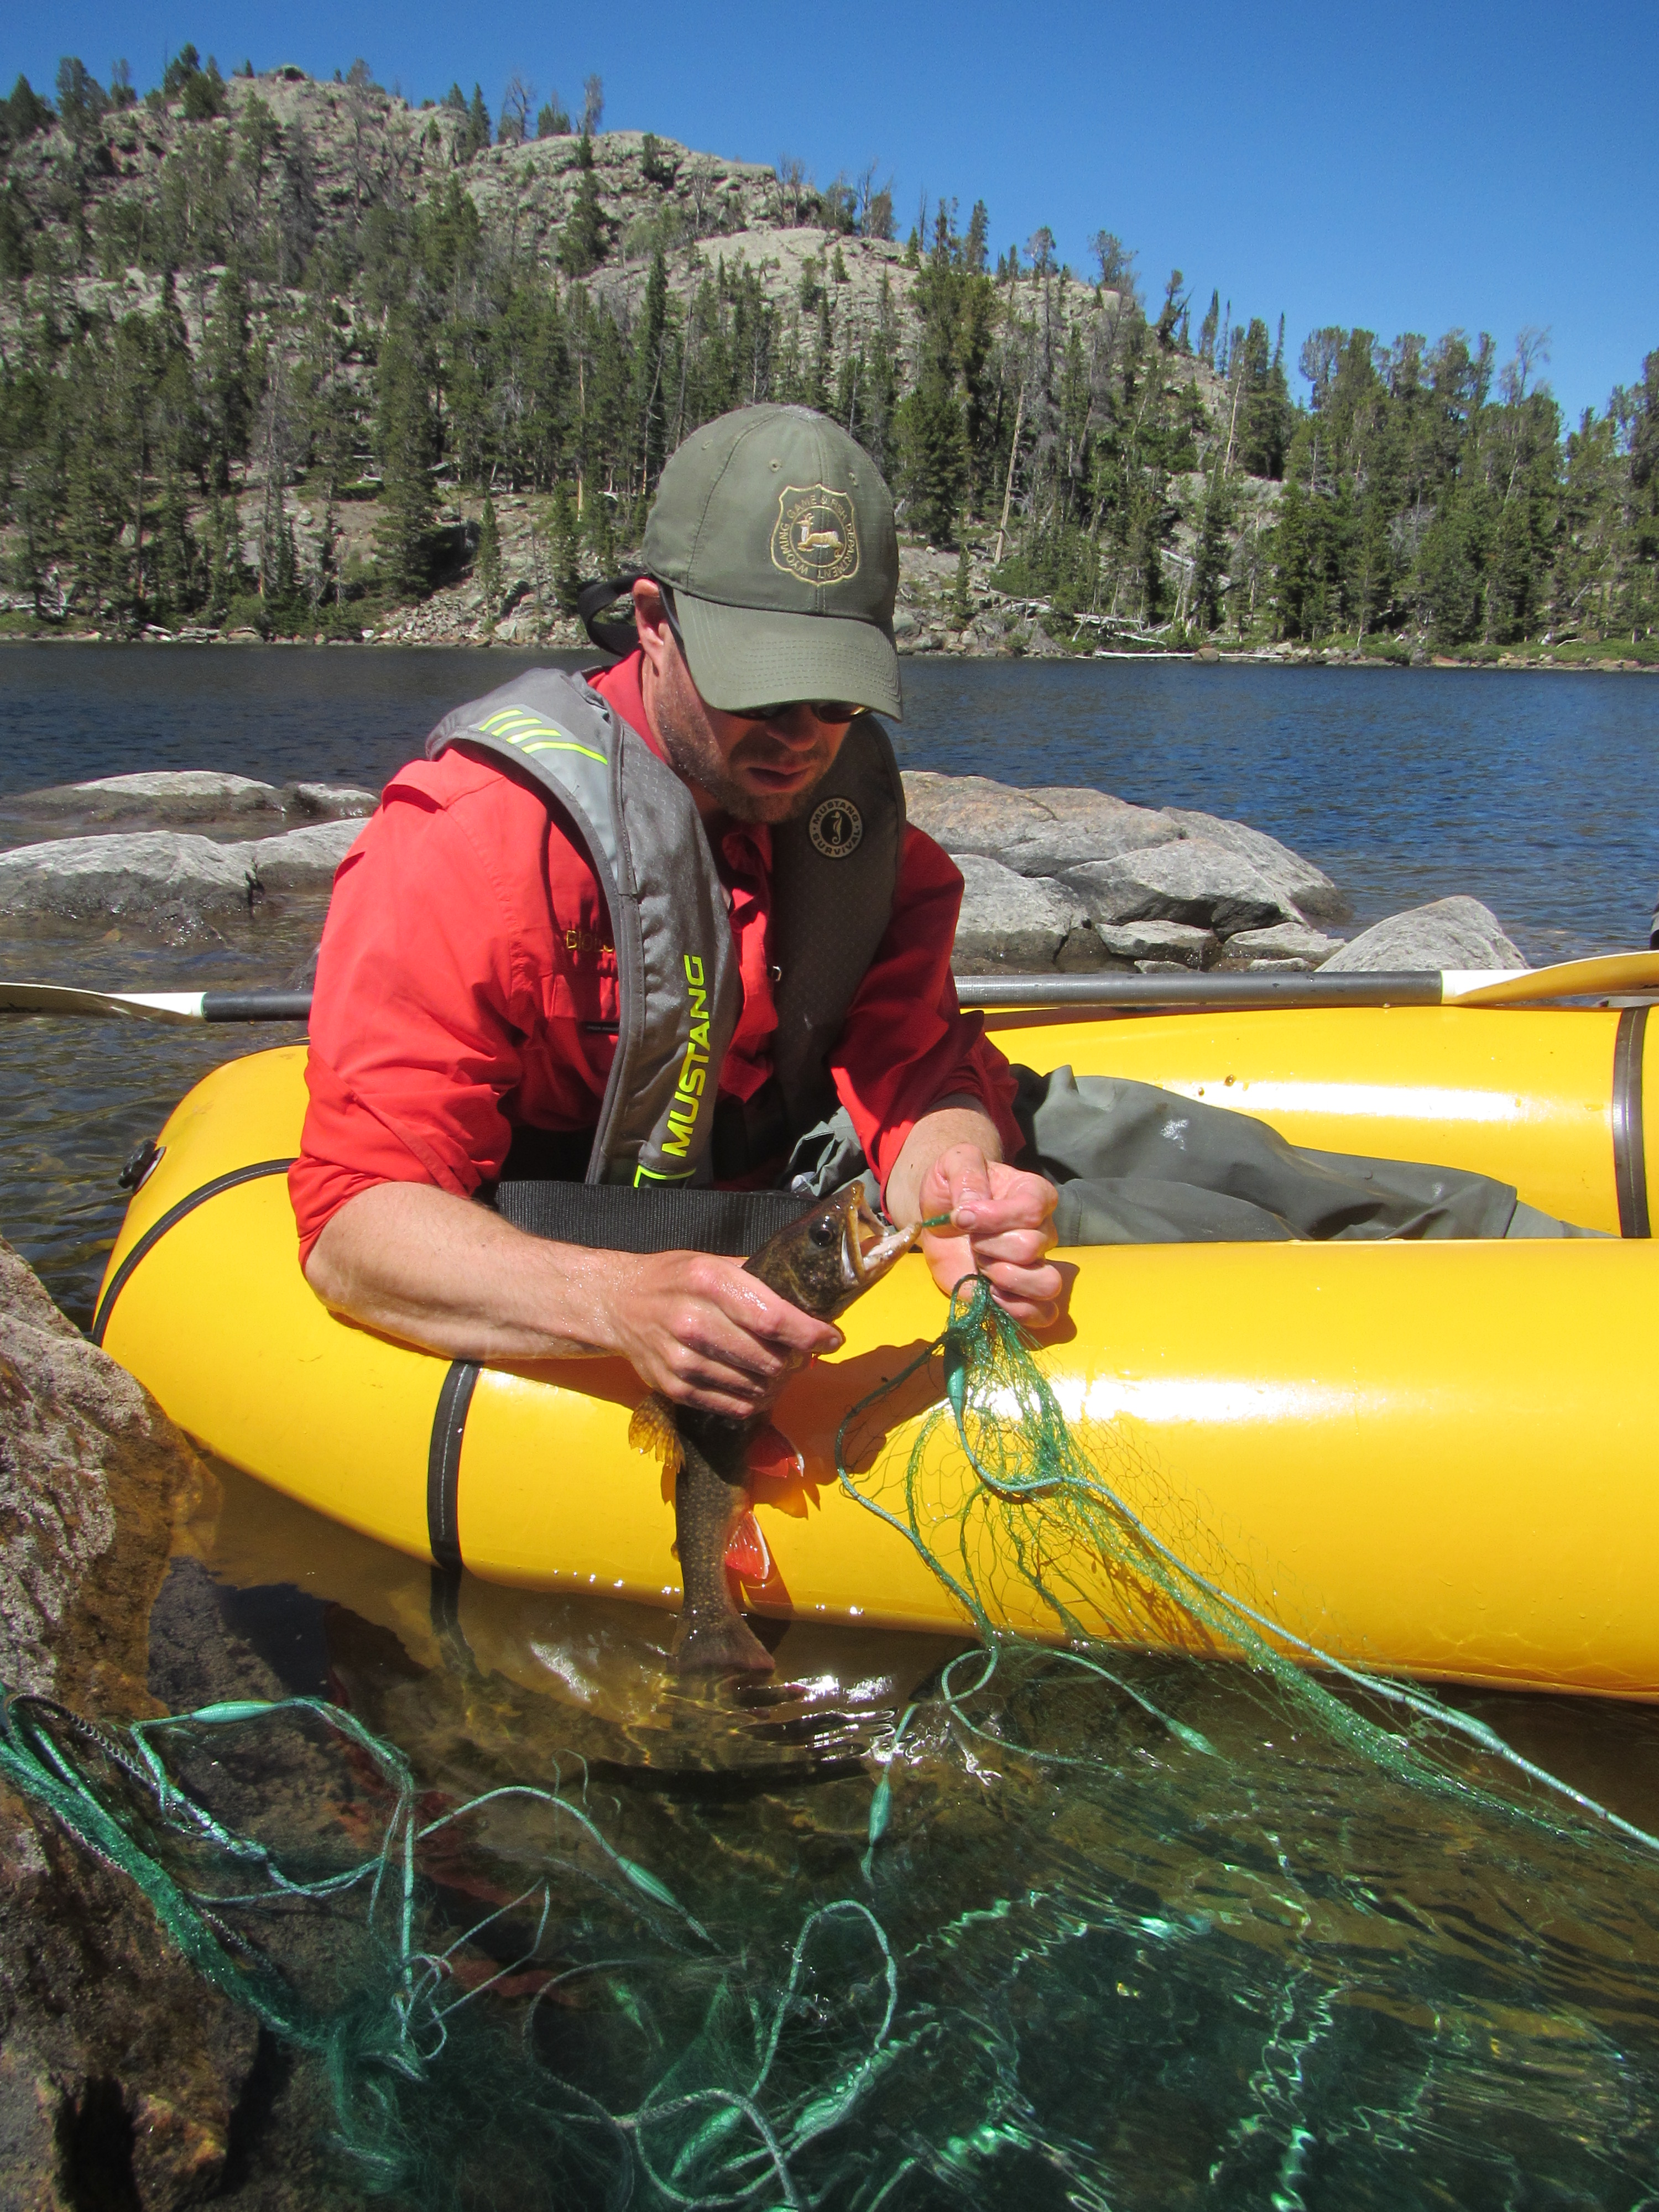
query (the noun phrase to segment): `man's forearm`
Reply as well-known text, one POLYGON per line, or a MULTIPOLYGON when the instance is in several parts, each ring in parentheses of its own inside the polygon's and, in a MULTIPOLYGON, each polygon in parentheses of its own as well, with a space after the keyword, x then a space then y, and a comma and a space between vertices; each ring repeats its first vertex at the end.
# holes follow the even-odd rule
POLYGON ((742 1419, 775 1396, 790 1372, 811 1358, 840 1348, 839 1330, 792 1305, 732 1258, 676 1250, 639 1255, 551 1243, 521 1233, 482 1206, 428 1186, 386 1183, 360 1192, 328 1222, 313 1249, 305 1273, 314 1291, 334 1311, 447 1358, 497 1361, 621 1355, 646 1384, 677 1402, 742 1419))
POLYGON ((903 1227, 922 1218, 918 1198, 922 1182, 936 1160, 953 1146, 966 1143, 977 1148, 989 1160, 1001 1160, 1001 1142, 995 1126, 975 1097, 970 1094, 950 1097, 940 1102, 914 1125, 888 1180, 884 1201, 890 1218, 903 1227))
POLYGON ((361 1193, 330 1219, 314 1245, 305 1271, 312 1287, 332 1310, 452 1358, 499 1359, 594 1356, 609 1351, 603 1318, 615 1296, 626 1292, 625 1274, 630 1256, 545 1242, 517 1230, 485 1207, 428 1185, 383 1183, 361 1193))

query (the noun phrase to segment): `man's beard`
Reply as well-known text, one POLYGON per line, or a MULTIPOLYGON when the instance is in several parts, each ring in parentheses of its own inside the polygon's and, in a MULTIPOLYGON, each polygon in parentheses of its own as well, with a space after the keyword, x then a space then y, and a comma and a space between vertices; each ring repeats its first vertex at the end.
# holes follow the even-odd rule
MULTIPOLYGON (((769 793, 753 792, 736 780, 711 734, 682 722, 669 701, 659 694, 654 703, 655 731, 675 771, 705 792, 733 819, 750 823, 781 823, 804 815, 835 758, 833 748, 808 782, 796 791, 769 793)), ((763 738, 755 750, 763 756, 767 745, 763 738)), ((744 738, 739 750, 756 741, 744 738)))

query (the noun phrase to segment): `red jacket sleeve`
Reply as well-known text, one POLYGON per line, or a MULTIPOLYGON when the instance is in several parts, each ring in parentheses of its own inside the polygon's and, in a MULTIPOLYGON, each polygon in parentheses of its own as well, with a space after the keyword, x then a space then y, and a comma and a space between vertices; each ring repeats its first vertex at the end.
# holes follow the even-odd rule
POLYGON ((947 854, 924 832, 907 827, 891 918, 874 961, 853 1001, 830 1066, 837 1090, 884 1189, 912 1127, 943 1098, 957 1094, 976 1097, 998 1128, 1006 1158, 1013 1159, 1024 1143, 1011 1111, 1015 1086, 1007 1061, 983 1034, 983 1018, 959 1009, 950 963, 964 879, 947 854))
POLYGON ((421 763, 392 781, 378 812, 338 871, 319 954, 307 1072, 309 1097, 301 1153, 289 1176, 304 1261, 327 1218, 356 1193, 382 1181, 422 1182, 468 1195, 504 1161, 512 1134, 501 1102, 520 1079, 520 1042, 534 1018, 521 938, 487 842, 470 836, 464 809, 444 805, 424 786, 434 772, 421 763))

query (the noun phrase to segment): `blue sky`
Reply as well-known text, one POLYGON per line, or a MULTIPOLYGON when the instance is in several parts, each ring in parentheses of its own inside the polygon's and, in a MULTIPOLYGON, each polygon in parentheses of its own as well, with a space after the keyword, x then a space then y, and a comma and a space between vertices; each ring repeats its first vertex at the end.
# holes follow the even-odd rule
POLYGON ((1138 253, 1145 289, 1158 296, 1171 266, 1181 265, 1199 317, 1214 284, 1240 319, 1285 313, 1290 359, 1316 325, 1363 323, 1380 334, 1490 330, 1505 356, 1522 325, 1550 330, 1548 376, 1571 418, 1638 374, 1643 355, 1659 347, 1659 222, 1656 222, 1659 5, 1612 0, 1603 6, 1296 5, 1146 7, 1060 0, 1018 9, 935 0, 897 7, 854 0, 821 13, 755 0, 699 9, 640 0, 618 11, 441 7, 431 0, 296 0, 279 9, 255 0, 83 0, 66 9, 8 11, 0 69, 49 88, 61 52, 76 51, 101 78, 125 55, 141 88, 156 80, 166 51, 191 40, 225 67, 294 63, 322 76, 363 54, 380 80, 416 99, 479 81, 494 109, 513 69, 575 106, 588 71, 604 76, 608 125, 653 130, 697 147, 760 161, 799 155, 821 180, 878 158, 907 228, 922 192, 987 201, 996 249, 1047 224, 1079 270, 1097 228, 1116 230, 1138 253))

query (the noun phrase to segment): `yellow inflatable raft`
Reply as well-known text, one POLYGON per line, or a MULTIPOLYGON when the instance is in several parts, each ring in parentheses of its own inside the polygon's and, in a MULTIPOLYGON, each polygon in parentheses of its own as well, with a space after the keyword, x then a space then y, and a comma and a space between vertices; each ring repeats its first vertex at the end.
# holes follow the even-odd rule
MULTIPOLYGON (((1659 1273, 1647 1164, 1659 1158, 1659 1102, 1641 1081, 1645 1012, 1395 1007, 1080 1020, 1061 1014, 993 1017, 1011 1059, 1138 1078, 1261 1115, 1296 1142, 1474 1168, 1510 1182, 1537 1207, 1613 1233, 1615 1241, 1145 1247, 1079 1251, 1068 1323, 1039 1354, 1063 1407, 1111 1455, 1110 1475, 1159 1534, 1313 1644, 1379 1669, 1494 1684, 1658 1697, 1659 1273)), ((300 1276, 283 1170, 296 1149, 303 1108, 302 1048, 239 1059, 208 1076, 173 1113, 110 1259, 94 1331, 189 1432, 263 1481, 401 1551, 526 1589, 593 1589, 672 1607, 679 1599, 672 1514, 657 1470, 625 1441, 641 1385, 620 1362, 477 1368, 421 1353, 330 1316, 300 1276)), ((944 1304, 913 1256, 845 1316, 846 1349, 793 1382, 776 1413, 806 1463, 802 1480, 762 1486, 756 1510, 772 1559, 757 1611, 938 1632, 963 1618, 908 1542, 839 1491, 834 1444, 842 1415, 939 1332, 944 1304)), ((862 1468, 902 1463, 920 1413, 914 1395, 860 1443, 862 1468)), ((1051 1623, 1016 1590, 1010 1624, 1045 1633, 1051 1623)))

